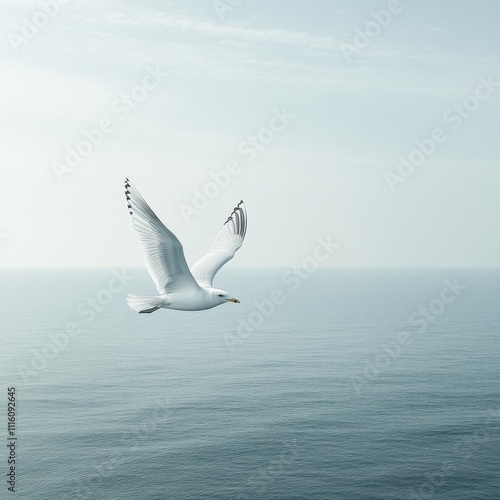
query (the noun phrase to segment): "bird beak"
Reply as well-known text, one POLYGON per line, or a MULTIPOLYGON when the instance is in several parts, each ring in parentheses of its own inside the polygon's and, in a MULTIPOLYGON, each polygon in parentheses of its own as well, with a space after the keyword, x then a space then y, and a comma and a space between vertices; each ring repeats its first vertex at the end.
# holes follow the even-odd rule
POLYGON ((231 298, 227 300, 230 302, 237 303, 239 303, 241 302, 237 299, 235 298, 231 298))

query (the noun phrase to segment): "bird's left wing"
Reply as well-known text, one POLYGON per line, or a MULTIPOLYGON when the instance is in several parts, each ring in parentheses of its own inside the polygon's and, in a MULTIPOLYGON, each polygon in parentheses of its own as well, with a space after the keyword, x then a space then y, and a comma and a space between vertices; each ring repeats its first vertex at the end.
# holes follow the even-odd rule
POLYGON ((128 208, 133 220, 133 224, 139 236, 141 247, 146 263, 147 268, 160 294, 192 288, 199 288, 188 267, 184 254, 182 245, 178 239, 160 220, 139 193, 126 178, 125 187, 125 192, 128 203, 128 208))
POLYGON ((217 235, 208 253, 198 261, 194 265, 191 269, 191 273, 199 284, 206 287, 211 287, 214 277, 220 268, 226 263, 233 258, 234 254, 242 245, 246 234, 247 226, 247 215, 244 203, 240 201, 217 235))

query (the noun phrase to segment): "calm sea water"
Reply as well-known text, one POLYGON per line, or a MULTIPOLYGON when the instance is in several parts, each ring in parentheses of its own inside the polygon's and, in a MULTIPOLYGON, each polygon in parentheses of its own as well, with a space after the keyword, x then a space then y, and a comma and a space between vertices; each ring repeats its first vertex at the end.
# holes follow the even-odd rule
POLYGON ((0 498, 47 500, 84 498, 113 500, 194 499, 385 499, 431 498, 461 500, 500 498, 500 270, 319 270, 303 282, 292 281, 282 270, 224 270, 216 284, 242 300, 240 305, 228 304, 206 312, 188 313, 162 310, 151 315, 137 315, 125 305, 126 291, 152 293, 153 287, 143 270, 132 269, 123 278, 127 291, 109 270, 73 271, 0 271, 1 332, 0 370, 4 415, 0 420, 2 443, 6 440, 7 387, 17 387, 17 494, 7 492, 7 448, 2 444, 0 498))

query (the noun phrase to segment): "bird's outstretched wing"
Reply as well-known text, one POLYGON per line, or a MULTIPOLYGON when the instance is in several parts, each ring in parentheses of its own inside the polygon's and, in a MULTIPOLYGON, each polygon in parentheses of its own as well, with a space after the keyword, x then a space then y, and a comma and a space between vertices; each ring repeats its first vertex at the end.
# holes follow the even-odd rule
POLYGON ((147 268, 160 294, 192 288, 199 288, 187 265, 182 245, 178 239, 160 220, 138 192, 126 178, 125 183, 125 190, 129 211, 132 217, 134 226, 139 236, 141 249, 145 259, 147 268))
POLYGON ((209 251, 205 256, 195 263, 191 270, 192 275, 201 286, 211 287, 214 277, 220 268, 226 263, 233 258, 236 251, 242 246, 245 236, 247 228, 247 215, 244 203, 240 201, 217 235, 209 251))

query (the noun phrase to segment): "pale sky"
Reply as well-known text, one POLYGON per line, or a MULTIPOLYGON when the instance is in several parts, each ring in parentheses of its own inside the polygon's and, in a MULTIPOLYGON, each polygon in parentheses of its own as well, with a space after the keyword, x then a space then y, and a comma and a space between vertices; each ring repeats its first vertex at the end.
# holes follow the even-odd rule
POLYGON ((497 225, 500 212, 499 123, 500 109, 499 2, 443 0, 340 0, 221 0, 218 5, 236 5, 218 13, 212 0, 163 1, 89 0, 58 1, 0 0, 0 155, 2 191, 0 198, 0 267, 143 266, 143 262, 123 194, 123 179, 128 176, 168 227, 181 239, 190 264, 205 252, 237 201, 245 200, 250 218, 247 240, 230 265, 241 267, 289 267, 312 254, 318 237, 331 237, 342 246, 324 265, 336 267, 421 266, 500 266, 500 237, 497 225), (185 216, 196 190, 212 189, 210 175, 228 168, 232 171, 229 183, 198 213, 185 216), (74 169, 67 165, 68 146, 89 153, 74 169), (101 125, 106 131, 99 145, 85 144, 87 132, 101 125), (397 172, 401 157, 410 158, 421 165, 397 172), (416 153, 418 140, 429 153, 416 153))

